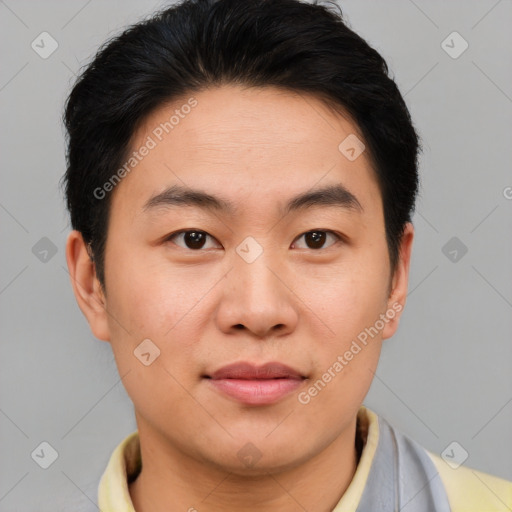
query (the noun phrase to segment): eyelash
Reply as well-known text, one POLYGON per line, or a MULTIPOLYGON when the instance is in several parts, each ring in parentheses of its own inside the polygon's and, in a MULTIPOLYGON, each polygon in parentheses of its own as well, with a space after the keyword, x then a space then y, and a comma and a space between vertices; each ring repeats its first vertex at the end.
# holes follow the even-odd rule
MULTIPOLYGON (((309 249, 314 252, 318 252, 322 250, 327 250, 335 245, 340 242, 344 242, 343 237, 339 234, 331 230, 319 229, 313 229, 305 232, 300 235, 294 240, 297 240, 307 234, 314 233, 325 233, 333 235, 337 240, 332 244, 326 248, 314 249, 309 249)), ((164 239, 164 242, 172 242, 172 239, 180 235, 188 233, 199 233, 204 234, 213 239, 215 238, 206 232, 198 229, 187 229, 178 231, 171 234, 164 239)), ((197 249, 192 249, 185 247, 177 246, 182 249, 187 250, 193 252, 198 252, 204 250, 203 248, 197 249)))

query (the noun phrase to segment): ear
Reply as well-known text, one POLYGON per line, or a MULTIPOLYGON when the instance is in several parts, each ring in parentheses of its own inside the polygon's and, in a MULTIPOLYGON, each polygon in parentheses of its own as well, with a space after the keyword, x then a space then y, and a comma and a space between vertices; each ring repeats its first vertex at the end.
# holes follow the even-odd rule
POLYGON ((408 288, 409 272, 411 255, 414 236, 414 228, 412 223, 408 222, 404 229, 400 245, 399 254, 399 260, 392 279, 391 290, 387 302, 387 310, 386 315, 389 320, 386 324, 383 333, 383 339, 387 339, 394 335, 398 327, 401 315, 405 306, 408 288))
POLYGON ((87 247, 80 232, 73 230, 68 237, 66 247, 66 258, 72 286, 78 304, 82 312, 86 318, 95 337, 104 341, 110 341, 110 337, 108 325, 108 317, 106 307, 106 298, 96 274, 95 265, 88 252, 87 247))

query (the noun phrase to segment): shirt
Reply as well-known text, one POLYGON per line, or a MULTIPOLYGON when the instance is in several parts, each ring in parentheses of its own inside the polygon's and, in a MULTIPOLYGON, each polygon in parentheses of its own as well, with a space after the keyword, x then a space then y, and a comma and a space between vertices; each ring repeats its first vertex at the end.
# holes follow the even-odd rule
MULTIPOLYGON (((413 440, 393 427, 385 420, 363 405, 358 412, 358 433, 364 443, 359 461, 352 481, 332 512, 392 512, 399 510, 406 512, 503 512, 512 510, 512 482, 455 463, 449 459, 455 456, 453 450, 445 453, 446 460, 422 447, 413 440)), ((137 478, 142 466, 138 430, 126 437, 115 449, 101 478, 98 489, 98 504, 101 512, 135 512, 129 492, 128 484, 137 478)))

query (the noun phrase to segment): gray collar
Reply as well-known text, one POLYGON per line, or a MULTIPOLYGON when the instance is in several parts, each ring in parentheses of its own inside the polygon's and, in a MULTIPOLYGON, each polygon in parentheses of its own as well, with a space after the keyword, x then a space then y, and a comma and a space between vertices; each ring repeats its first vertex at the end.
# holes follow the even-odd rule
POLYGON ((356 512, 450 512, 450 507, 444 486, 435 466, 423 447, 392 427, 382 418, 378 416, 379 428, 379 440, 362 497, 356 512))

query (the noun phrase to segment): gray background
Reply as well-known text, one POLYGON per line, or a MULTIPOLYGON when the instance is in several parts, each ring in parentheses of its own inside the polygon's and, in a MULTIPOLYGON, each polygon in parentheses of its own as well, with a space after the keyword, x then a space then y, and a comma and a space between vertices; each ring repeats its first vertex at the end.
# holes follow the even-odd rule
MULTIPOLYGON (((407 306, 397 335, 386 341, 377 374, 365 403, 430 450, 439 454, 455 440, 470 455, 463 464, 512 480, 512 264, 512 158, 512 127, 511 1, 351 1, 340 2, 350 25, 384 55, 405 97, 424 144, 421 166, 422 189, 414 219, 416 233, 407 306), (458 58, 450 57, 440 44, 455 30, 470 44, 458 58)), ((0 0, 0 31, 2 62, 0 71, 1 161, 0 217, 2 232, 0 278, 1 332, 0 413, 0 511, 34 511, 79 510, 71 505, 79 500, 94 511, 97 483, 115 446, 136 427, 131 404, 121 384, 109 345, 94 339, 74 300, 66 268, 64 249, 69 226, 58 182, 65 169, 63 131, 60 121, 63 103, 77 72, 105 39, 163 4, 155 1, 44 1, 0 0), (30 455, 45 440, 58 452, 58 459, 44 471, 30 455), (43 60, 30 45, 45 30, 59 43, 56 52, 43 60)), ((460 52, 462 40, 452 38, 446 44, 460 52)), ((456 458, 464 453, 456 446, 456 458)))

